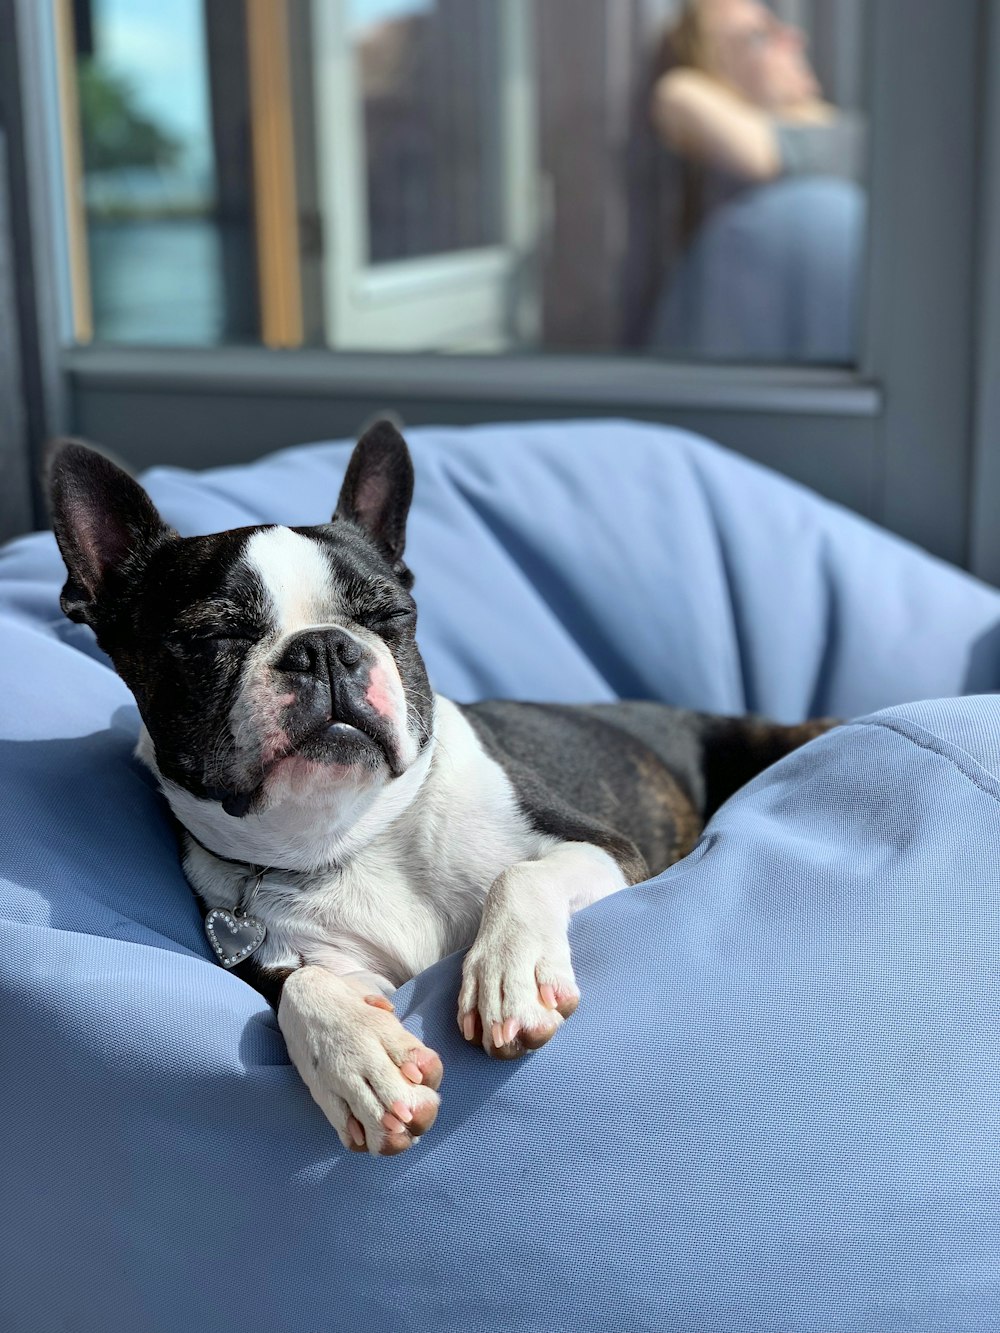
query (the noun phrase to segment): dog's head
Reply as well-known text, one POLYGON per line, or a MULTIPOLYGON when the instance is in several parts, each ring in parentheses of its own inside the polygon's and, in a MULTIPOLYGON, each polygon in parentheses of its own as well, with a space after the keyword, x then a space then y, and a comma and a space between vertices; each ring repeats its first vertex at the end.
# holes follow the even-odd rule
POLYGON ((51 454, 49 479, 55 533, 69 573, 60 602, 70 619, 88 624, 134 694, 155 751, 160 776, 200 801, 214 802, 235 820, 291 798, 344 789, 378 790, 407 771, 431 739, 433 705, 425 669, 416 644, 412 577, 402 559, 414 475, 407 447, 394 426, 382 421, 363 435, 351 458, 332 521, 315 527, 257 526, 185 540, 166 525, 142 487, 102 455, 76 442, 63 442, 51 454))

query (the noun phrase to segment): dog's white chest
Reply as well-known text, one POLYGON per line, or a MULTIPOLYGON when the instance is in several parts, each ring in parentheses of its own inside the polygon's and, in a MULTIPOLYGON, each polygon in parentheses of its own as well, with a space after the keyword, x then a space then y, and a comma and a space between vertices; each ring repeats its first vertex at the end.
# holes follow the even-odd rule
MULTIPOLYGON (((363 955, 364 967, 398 984, 451 952, 468 947, 478 928, 486 895, 495 878, 509 866, 536 853, 539 839, 523 818, 505 774, 483 752, 466 721, 444 700, 439 725, 447 740, 420 800, 380 838, 296 905, 299 912, 311 900, 322 939, 308 946, 326 956, 331 948, 363 955)), ((307 961, 327 961, 314 953, 307 961)))
MULTIPOLYGON (((267 937, 255 960, 265 967, 296 967, 302 962, 324 965, 337 972, 366 971, 397 985, 451 952, 467 947, 475 936, 488 890, 501 871, 538 853, 540 838, 526 823, 504 771, 484 753, 468 723, 447 700, 438 699, 439 747, 433 770, 413 805, 339 869, 308 874, 269 873, 254 900, 253 911, 267 926, 267 937)), ((239 881, 225 865, 193 844, 184 862, 189 876, 208 906, 233 906, 239 897, 239 881)))
POLYGON ((403 848, 381 847, 353 862, 347 869, 297 888, 289 897, 271 895, 262 910, 273 949, 283 944, 308 963, 324 965, 337 972, 360 970, 384 977, 396 986, 448 953, 467 946, 473 938, 481 916, 483 900, 495 875, 491 866, 466 862, 458 873, 419 864, 403 848))

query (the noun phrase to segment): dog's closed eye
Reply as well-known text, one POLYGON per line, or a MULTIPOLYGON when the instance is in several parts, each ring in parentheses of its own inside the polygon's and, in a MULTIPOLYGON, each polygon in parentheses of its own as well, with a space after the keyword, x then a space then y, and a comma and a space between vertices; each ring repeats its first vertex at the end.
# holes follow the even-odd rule
POLYGON ((203 636, 211 640, 223 642, 229 641, 256 642, 262 637, 262 631, 255 627, 247 626, 245 627, 227 627, 209 631, 203 636))
POLYGON ((230 643, 257 643, 264 633, 259 627, 249 624, 203 624, 175 629, 166 636, 168 645, 178 651, 216 644, 223 645, 230 643))
POLYGON ((416 609, 412 606, 397 606, 373 607, 357 617, 358 623, 378 633, 384 634, 403 630, 413 623, 416 617, 416 609))

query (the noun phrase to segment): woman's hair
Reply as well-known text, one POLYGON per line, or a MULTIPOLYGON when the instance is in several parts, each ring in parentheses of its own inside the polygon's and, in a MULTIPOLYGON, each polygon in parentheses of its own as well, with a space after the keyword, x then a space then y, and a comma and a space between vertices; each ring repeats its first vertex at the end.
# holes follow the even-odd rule
MULTIPOLYGON (((711 72, 708 40, 700 0, 684 0, 675 20, 667 26, 655 47, 650 71, 652 87, 673 70, 680 68, 693 68, 705 73, 711 72)), ((675 154, 663 155, 664 162, 672 159, 675 174, 670 192, 681 201, 675 219, 677 248, 684 250, 704 221, 705 171, 703 164, 675 154)))
POLYGON ((712 73, 708 40, 703 21, 699 0, 684 0, 679 16, 666 30, 660 40, 656 63, 656 73, 658 78, 677 68, 693 68, 706 73, 712 73))

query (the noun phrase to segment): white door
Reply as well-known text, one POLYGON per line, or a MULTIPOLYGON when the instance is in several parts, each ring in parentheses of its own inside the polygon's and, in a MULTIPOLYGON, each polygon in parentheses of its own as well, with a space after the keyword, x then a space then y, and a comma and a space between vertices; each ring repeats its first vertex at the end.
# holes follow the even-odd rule
POLYGON ((532 343, 538 328, 535 263, 537 173, 531 39, 531 0, 313 0, 316 71, 317 146, 324 233, 324 276, 327 335, 331 347, 407 351, 499 350, 532 343))

